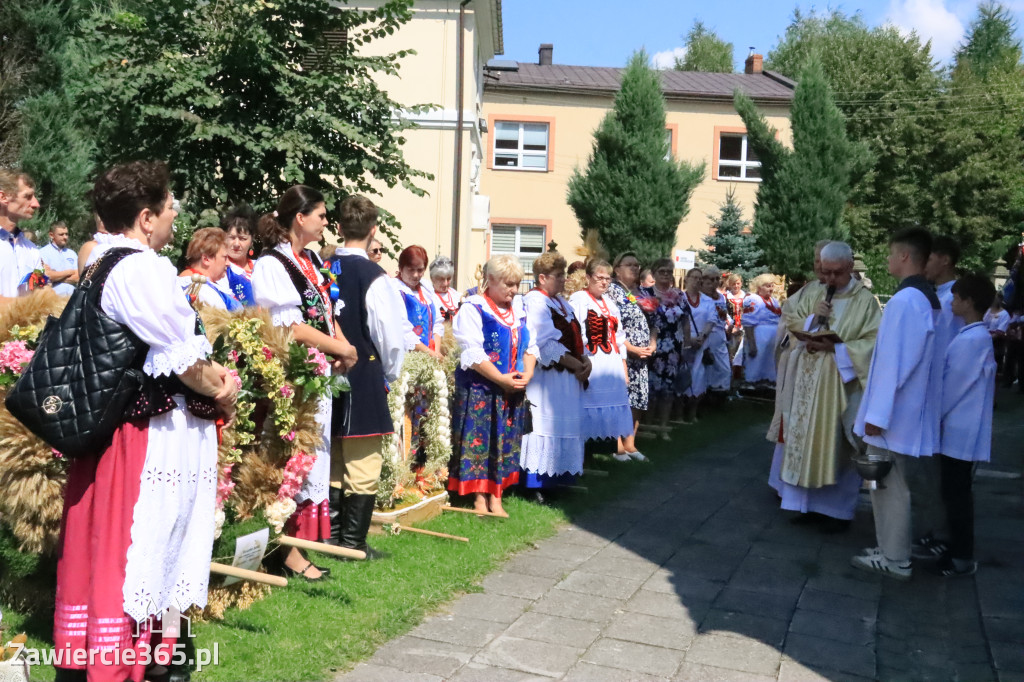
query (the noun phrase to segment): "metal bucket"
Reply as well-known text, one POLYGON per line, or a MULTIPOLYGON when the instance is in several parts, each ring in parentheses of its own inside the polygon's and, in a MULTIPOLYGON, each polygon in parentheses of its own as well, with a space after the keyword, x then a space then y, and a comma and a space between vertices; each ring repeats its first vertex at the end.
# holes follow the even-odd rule
POLYGON ((891 470, 893 465, 892 455, 887 451, 876 451, 872 453, 857 453, 852 459, 859 474, 866 482, 866 487, 870 490, 885 489, 881 482, 891 470))

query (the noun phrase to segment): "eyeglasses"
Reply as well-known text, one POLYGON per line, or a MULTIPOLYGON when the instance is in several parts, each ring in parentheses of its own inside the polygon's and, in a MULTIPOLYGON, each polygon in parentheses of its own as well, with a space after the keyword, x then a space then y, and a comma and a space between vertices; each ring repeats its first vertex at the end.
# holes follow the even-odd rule
POLYGON ((660 269, 655 271, 654 270, 654 274, 663 275, 667 275, 665 274, 671 275, 674 271, 670 269, 660 269))

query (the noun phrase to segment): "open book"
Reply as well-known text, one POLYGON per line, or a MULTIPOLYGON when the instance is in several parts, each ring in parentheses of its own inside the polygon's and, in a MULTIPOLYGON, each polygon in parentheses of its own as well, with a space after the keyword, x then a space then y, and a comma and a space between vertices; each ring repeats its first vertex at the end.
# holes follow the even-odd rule
POLYGON ((826 329, 812 332, 796 331, 792 332, 793 336, 804 342, 815 340, 825 340, 830 341, 836 344, 840 344, 844 342, 834 331, 826 329))

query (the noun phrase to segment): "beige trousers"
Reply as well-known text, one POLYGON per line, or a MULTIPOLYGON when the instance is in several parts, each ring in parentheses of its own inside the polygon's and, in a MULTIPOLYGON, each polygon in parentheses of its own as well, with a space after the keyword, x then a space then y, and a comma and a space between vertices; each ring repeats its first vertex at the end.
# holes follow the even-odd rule
POLYGON ((346 495, 376 495, 382 466, 384 438, 391 436, 374 435, 362 437, 337 438, 332 441, 331 468, 331 487, 342 488, 346 495))
MULTIPOLYGON (((881 483, 886 487, 871 491, 871 496, 878 546, 886 558, 903 563, 911 558, 911 495, 906 479, 906 475, 910 457, 890 451, 893 462, 892 469, 881 483)), ((868 444, 868 455, 880 454, 886 451, 868 444)))

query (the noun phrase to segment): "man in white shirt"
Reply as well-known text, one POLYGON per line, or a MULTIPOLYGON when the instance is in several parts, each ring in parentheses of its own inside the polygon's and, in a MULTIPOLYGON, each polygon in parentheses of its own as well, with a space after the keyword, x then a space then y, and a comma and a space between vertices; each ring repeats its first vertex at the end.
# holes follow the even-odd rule
POLYGON ((39 249, 39 255, 44 265, 48 267, 52 272, 48 273, 55 292, 63 296, 70 296, 74 291, 79 278, 76 252, 68 248, 69 232, 65 223, 57 222, 52 225, 49 231, 50 243, 39 249))
POLYGON ((329 261, 339 294, 334 313, 341 330, 357 350, 359 360, 347 373, 352 389, 337 398, 334 405, 335 425, 331 464, 331 544, 366 551, 368 559, 379 557, 366 543, 382 467, 386 441, 392 437, 394 427, 387 401, 389 386, 398 380, 405 354, 403 303, 382 268, 368 258, 367 250, 377 231, 378 208, 363 196, 349 196, 341 204, 341 230, 346 242, 329 261))
POLYGON ((924 269, 931 250, 932 238, 928 230, 911 228, 898 233, 890 240, 888 266, 890 274, 900 280, 900 285, 884 311, 862 401, 853 430, 866 443, 869 458, 892 460, 892 468, 884 480, 884 487, 871 492, 878 546, 850 560, 856 568, 904 580, 911 578, 911 495, 906 480, 908 461, 914 458, 932 457, 939 449, 939 420, 941 404, 941 364, 935 361, 936 333, 940 304, 933 288, 924 277, 924 269))
POLYGON ((28 175, 17 170, 0 170, 0 298, 13 298, 26 291, 19 292, 19 284, 24 276, 30 272, 38 258, 38 250, 20 231, 17 226, 20 221, 31 219, 40 205, 35 195, 34 182, 28 175), (34 250, 34 260, 30 257, 34 250))

